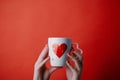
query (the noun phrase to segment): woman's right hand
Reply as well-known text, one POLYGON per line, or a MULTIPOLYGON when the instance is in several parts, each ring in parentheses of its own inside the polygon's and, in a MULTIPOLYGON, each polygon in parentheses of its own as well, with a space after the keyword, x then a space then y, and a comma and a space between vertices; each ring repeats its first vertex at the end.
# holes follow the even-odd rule
POLYGON ((48 46, 46 45, 42 51, 39 57, 38 58, 38 59, 35 64, 34 69, 34 73, 33 80, 49 80, 51 74, 56 70, 58 69, 56 68, 54 68, 48 69, 45 64, 49 59, 49 57, 47 57, 48 53, 48 46))

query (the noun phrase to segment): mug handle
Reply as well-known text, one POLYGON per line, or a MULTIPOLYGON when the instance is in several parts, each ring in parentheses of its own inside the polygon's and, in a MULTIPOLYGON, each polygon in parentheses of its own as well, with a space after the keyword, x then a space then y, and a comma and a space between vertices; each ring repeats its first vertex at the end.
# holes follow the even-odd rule
POLYGON ((78 43, 77 42, 73 42, 72 45, 76 45, 76 48, 81 52, 79 53, 83 54, 83 50, 80 48, 78 43))

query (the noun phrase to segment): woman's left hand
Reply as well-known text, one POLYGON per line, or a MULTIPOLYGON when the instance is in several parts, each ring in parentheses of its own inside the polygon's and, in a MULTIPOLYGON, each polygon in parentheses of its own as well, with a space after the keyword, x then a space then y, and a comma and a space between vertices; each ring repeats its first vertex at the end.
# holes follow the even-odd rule
POLYGON ((69 59, 70 59, 75 63, 74 67, 69 61, 68 59, 66 62, 66 71, 67 79, 70 80, 80 80, 82 72, 83 64, 83 59, 82 54, 76 51, 77 50, 72 50, 71 53, 73 54, 68 54, 69 59))

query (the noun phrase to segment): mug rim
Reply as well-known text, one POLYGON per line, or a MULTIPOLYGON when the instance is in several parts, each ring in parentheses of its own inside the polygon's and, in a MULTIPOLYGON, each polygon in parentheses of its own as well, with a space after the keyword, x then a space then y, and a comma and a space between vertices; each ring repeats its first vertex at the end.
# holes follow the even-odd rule
POLYGON ((71 41, 71 38, 65 37, 48 37, 48 39, 70 39, 71 41))

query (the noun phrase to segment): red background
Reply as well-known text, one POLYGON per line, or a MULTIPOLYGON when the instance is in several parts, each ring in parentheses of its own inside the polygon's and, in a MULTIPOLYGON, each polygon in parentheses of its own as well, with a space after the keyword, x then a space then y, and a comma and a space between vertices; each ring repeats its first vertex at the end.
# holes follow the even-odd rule
MULTIPOLYGON (((120 72, 120 53, 119 49, 120 35, 119 30, 120 32, 120 19, 119 15, 120 9, 120 4, 119 0, 0 0, 0 80, 32 80, 33 74, 33 70, 34 64, 40 52, 44 46, 47 42, 47 38, 53 36, 68 37, 72 38, 73 42, 78 42, 83 50, 84 50, 84 67, 82 76, 82 80, 120 80, 120 76, 119 78, 120 72)), ((66 80, 65 69, 61 69, 57 71, 52 75, 51 80, 66 80)))

